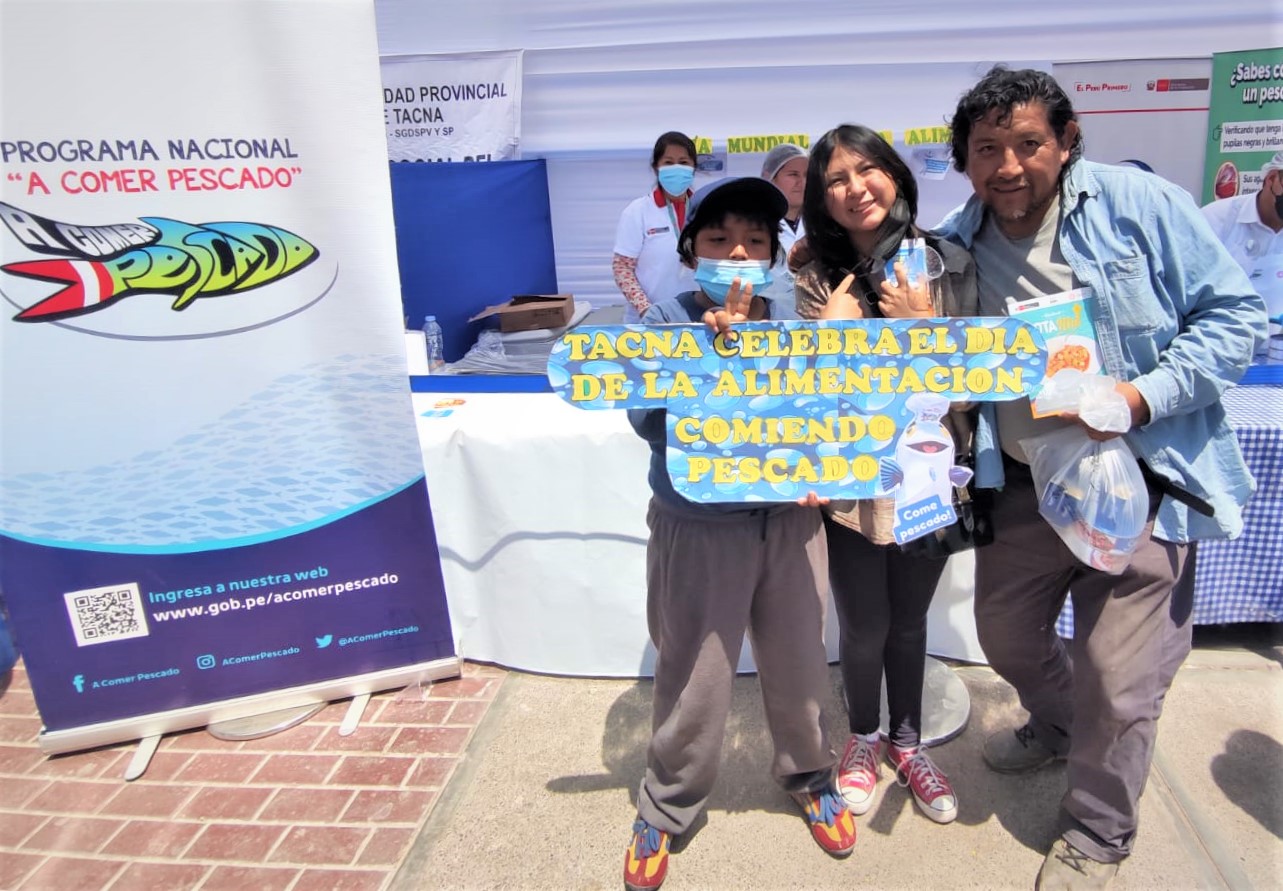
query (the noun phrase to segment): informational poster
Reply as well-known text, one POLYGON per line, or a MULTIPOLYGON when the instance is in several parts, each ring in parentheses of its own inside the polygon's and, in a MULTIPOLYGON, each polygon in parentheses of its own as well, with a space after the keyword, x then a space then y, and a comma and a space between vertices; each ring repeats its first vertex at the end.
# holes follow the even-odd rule
POLYGON ((1196 200, 1201 190, 1203 163, 1201 146, 1206 139, 1211 63, 1207 58, 1191 59, 1148 59, 1059 63, 1053 65, 1053 74, 1071 99, 1083 133, 1084 155, 1097 162, 1132 166, 1155 173, 1189 191, 1196 200))
POLYGON ((811 493, 835 499, 894 498, 896 541, 905 542, 955 522, 951 491, 971 480, 971 470, 955 465, 953 439, 943 422, 952 402, 1003 401, 1030 396, 1041 385, 1047 365, 1046 340, 1037 327, 1016 320, 996 318, 744 323, 728 335, 716 335, 699 325, 614 326, 568 331, 554 347, 548 363, 549 382, 564 401, 583 409, 662 408, 667 412, 667 467, 675 491, 695 503, 793 500, 811 493))
POLYGON ((1283 148, 1283 46, 1246 51, 1214 54, 1212 61, 1212 90, 1206 141, 1206 157, 1202 194, 1202 203, 1260 190, 1262 183, 1261 166, 1283 148))
POLYGON ((394 161, 490 161, 519 159, 520 145, 522 53, 518 51, 449 54, 423 54, 382 57, 383 100, 388 159, 394 161))
POLYGON ((149 0, 78 3, 6 1, 0 68, 6 87, 0 127, 0 576, 51 751, 95 745, 252 713, 250 706, 374 690, 457 671, 408 386, 384 139, 376 101, 379 83, 372 8, 366 2, 191 0, 159 16, 149 0), (137 88, 158 81, 173 86, 166 94, 137 88), (110 86, 90 82, 95 73, 110 72, 110 86))

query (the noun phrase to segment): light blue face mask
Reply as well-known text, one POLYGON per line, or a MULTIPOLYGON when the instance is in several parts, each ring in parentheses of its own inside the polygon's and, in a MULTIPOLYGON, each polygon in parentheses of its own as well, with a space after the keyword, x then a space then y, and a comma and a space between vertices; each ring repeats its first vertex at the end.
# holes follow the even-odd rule
POLYGON ((694 276, 695 281, 712 301, 718 305, 724 305, 728 293, 734 279, 739 278, 742 287, 751 284, 754 296, 762 294, 773 282, 769 261, 743 260, 714 260, 699 258, 694 276))
POLYGON ((657 173, 659 185, 670 195, 681 196, 689 189, 693 182, 694 174, 693 168, 680 164, 660 167, 657 173))

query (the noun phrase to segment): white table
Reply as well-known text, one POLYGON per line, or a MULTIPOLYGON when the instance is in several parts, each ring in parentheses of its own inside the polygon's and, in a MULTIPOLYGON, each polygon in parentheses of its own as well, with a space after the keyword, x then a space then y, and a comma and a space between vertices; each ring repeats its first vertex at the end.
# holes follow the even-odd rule
MULTIPOLYGON (((417 393, 413 396, 457 653, 462 657, 534 672, 578 676, 628 677, 651 676, 655 658, 645 621, 645 563, 648 447, 632 430, 623 411, 587 411, 572 407, 551 394, 473 393, 417 393), (464 404, 436 407, 458 399, 464 404)), ((971 613, 974 561, 970 553, 952 557, 928 617, 928 650, 935 655, 983 663, 971 613)), ((831 662, 837 659, 837 622, 831 605, 825 636, 831 662)), ((743 647, 739 670, 752 671, 751 650, 743 647)))
MULTIPOLYGON (((1283 575, 1278 571, 1283 564, 1283 385, 1254 384, 1229 388, 1222 397, 1227 419, 1239 442, 1246 463, 1258 486, 1243 511, 1244 530, 1238 539, 1204 541, 1198 545, 1195 563, 1193 621, 1194 625, 1283 621, 1283 575)), ((1067 601, 1057 622, 1057 632, 1064 637, 1073 636, 1072 601, 1067 601)))

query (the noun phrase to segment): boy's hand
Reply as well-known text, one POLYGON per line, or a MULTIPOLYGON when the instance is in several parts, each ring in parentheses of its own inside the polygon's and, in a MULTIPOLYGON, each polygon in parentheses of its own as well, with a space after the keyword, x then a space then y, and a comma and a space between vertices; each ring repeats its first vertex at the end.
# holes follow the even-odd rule
POLYGON ((831 500, 829 497, 818 496, 814 491, 810 491, 806 496, 796 499, 796 503, 800 506, 807 507, 818 507, 829 504, 831 500))
POLYGON ((930 292, 930 283, 926 280, 921 281, 915 286, 910 286, 904 264, 898 261, 894 264, 896 282, 885 280, 880 287, 882 294, 879 300, 879 306, 884 316, 891 318, 932 317, 934 313, 930 292))
POLYGON ((837 320, 862 319, 864 315, 860 302, 850 290, 855 280, 855 274, 848 274, 830 294, 819 315, 819 319, 837 320))
POLYGON ((703 316, 703 321, 714 335, 729 335, 733 324, 748 321, 753 298, 753 287, 751 283, 742 285, 740 278, 734 278, 723 306, 707 310, 703 316))

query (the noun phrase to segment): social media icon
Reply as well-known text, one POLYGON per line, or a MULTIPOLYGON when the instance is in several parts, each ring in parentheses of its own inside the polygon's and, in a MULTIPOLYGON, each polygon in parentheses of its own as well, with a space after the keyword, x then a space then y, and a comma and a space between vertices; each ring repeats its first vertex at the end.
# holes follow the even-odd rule
POLYGON ((72 683, 77 693, 83 693, 85 685, 85 677, 81 674, 76 674, 72 679, 72 683))
POLYGON ((318 648, 326 648, 333 642, 333 634, 327 634, 322 637, 316 637, 315 642, 318 648))
POLYGON ((216 660, 214 656, 210 654, 197 656, 196 663, 198 669, 209 669, 214 667, 216 663, 216 660))

